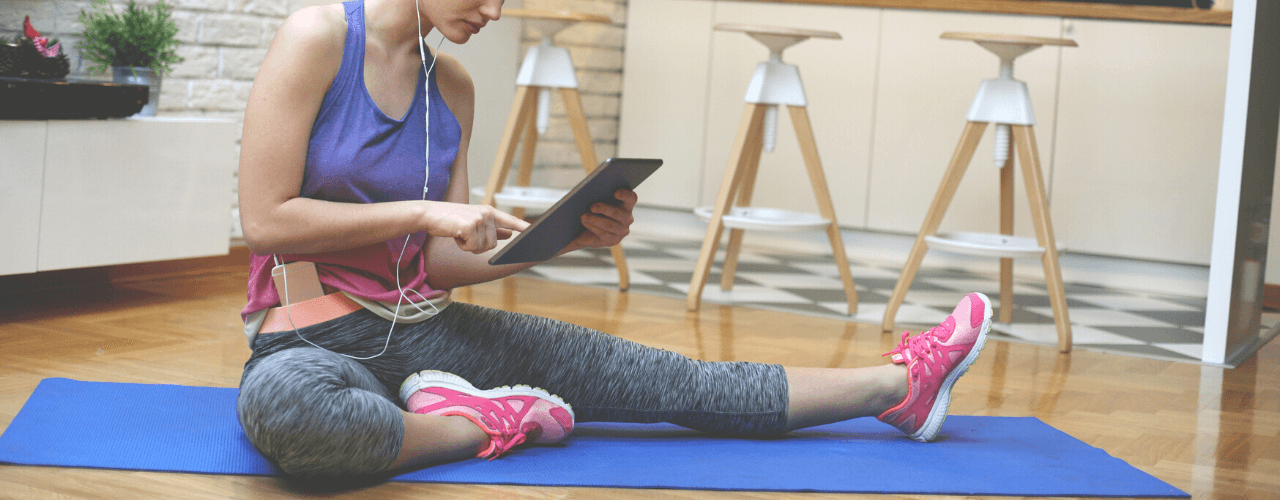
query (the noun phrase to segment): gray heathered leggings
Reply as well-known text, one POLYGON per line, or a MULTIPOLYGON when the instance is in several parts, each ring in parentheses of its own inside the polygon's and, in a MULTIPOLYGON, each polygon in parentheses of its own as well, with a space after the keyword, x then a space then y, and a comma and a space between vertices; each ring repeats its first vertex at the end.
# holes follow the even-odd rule
POLYGON ((742 362, 704 362, 564 322, 454 302, 436 317, 416 324, 397 325, 385 354, 361 362, 334 353, 365 357, 381 352, 391 323, 364 310, 298 330, 306 338, 328 350, 312 348, 291 331, 258 335, 243 374, 238 402, 239 419, 250 441, 288 474, 304 477, 369 476, 387 471, 398 456, 404 432, 398 388, 409 375, 428 368, 457 374, 481 389, 521 383, 545 389, 573 405, 577 422, 598 421, 647 423, 666 422, 712 433, 743 436, 765 436, 785 432, 788 400, 788 386, 782 366, 742 362))

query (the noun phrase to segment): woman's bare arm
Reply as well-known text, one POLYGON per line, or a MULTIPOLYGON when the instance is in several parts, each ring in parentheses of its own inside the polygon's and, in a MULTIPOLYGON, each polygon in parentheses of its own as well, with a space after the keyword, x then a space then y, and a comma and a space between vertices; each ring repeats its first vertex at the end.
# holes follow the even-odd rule
POLYGON ((386 241, 411 233, 425 231, 434 236, 456 237, 462 250, 481 253, 494 247, 500 231, 523 228, 526 223, 489 207, 417 201, 366 204, 323 201, 299 197, 310 132, 324 96, 341 63, 346 29, 345 15, 340 4, 302 9, 288 18, 275 37, 252 88, 245 115, 239 176, 240 211, 246 242, 254 253, 310 253, 348 249, 386 241))

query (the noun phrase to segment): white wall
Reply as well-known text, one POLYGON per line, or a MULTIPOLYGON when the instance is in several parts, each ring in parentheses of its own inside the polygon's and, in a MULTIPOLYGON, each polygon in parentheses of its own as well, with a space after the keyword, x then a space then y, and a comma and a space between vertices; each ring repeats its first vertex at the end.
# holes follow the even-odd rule
MULTIPOLYGON (((174 8, 173 17, 178 26, 178 54, 185 59, 163 77, 159 116, 230 118, 241 124, 248 95, 266 50, 286 17, 300 8, 337 2, 333 0, 166 0, 174 8)), ((578 25, 563 31, 555 41, 570 49, 577 67, 580 90, 599 158, 614 156, 621 94, 622 56, 626 9, 626 0, 506 0, 504 9, 522 8, 577 11, 608 15, 615 21, 613 25, 578 25)), ((442 50, 459 58, 471 73, 477 92, 476 119, 468 161, 471 186, 485 185, 514 95, 514 78, 526 46, 538 42, 523 33, 521 21, 511 16, 492 24, 465 46, 445 45, 442 50)), ((27 15, 42 35, 59 40, 71 59, 71 78, 109 78, 105 75, 90 73, 75 48, 83 28, 77 20, 81 10, 89 8, 89 0, 0 0, 0 36, 11 38, 21 33, 23 20, 27 15)), ((538 146, 536 179, 571 185, 581 178, 581 165, 562 108, 557 102, 553 110, 551 130, 538 146)), ((227 195, 234 236, 240 236, 236 214, 237 198, 234 191, 227 195)), ((155 0, 138 0, 142 4, 152 4, 155 0)), ((234 155, 238 157, 238 132, 234 155)), ((110 0, 119 7, 124 0, 110 0)))

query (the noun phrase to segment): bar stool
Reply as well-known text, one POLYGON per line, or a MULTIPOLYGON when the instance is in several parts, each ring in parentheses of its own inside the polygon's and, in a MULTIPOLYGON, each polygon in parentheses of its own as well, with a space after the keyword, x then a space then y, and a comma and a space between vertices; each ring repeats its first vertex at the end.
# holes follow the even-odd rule
POLYGON ((842 280, 848 304, 848 314, 856 314, 857 295, 807 111, 807 101, 797 66, 782 62, 781 56, 784 49, 809 38, 841 39, 837 32, 736 24, 717 24, 715 30, 745 33, 766 46, 770 52, 769 60, 758 64, 746 94, 746 104, 716 203, 713 207, 701 207, 695 211, 709 223, 687 296, 687 308, 692 311, 700 308, 701 296, 710 272, 724 227, 731 230, 721 277, 721 289, 727 291, 732 288, 744 230, 796 231, 807 230, 826 230, 842 280), (787 105, 820 214, 804 214, 775 209, 750 207, 762 149, 772 153, 775 142, 778 105, 787 105))
POLYGON ((1034 132, 1035 120, 1026 84, 1013 78, 1013 61, 1019 56, 1044 45, 1075 47, 1077 43, 1068 39, 973 33, 947 32, 940 36, 944 39, 973 41, 1000 57, 1000 77, 983 81, 967 115, 967 123, 903 270, 886 308, 882 326, 884 331, 892 331, 895 316, 929 247, 934 246, 958 253, 1000 258, 1000 323, 1012 323, 1012 262, 1015 257, 1040 257, 1043 264, 1046 282, 1058 335, 1058 347, 1061 352, 1070 352, 1072 345, 1072 333, 1058 257, 1060 249, 1054 236, 1034 132), (1000 170, 1000 234, 959 233, 938 235, 937 229, 960 183, 988 123, 995 123, 995 161, 1000 170), (1013 236, 1014 159, 1010 152, 1010 139, 1016 148, 1037 236, 1036 240, 1013 236))
MULTIPOLYGON (((553 36, 575 23, 586 22, 611 24, 612 20, 607 16, 576 12, 517 9, 505 9, 502 15, 525 19, 525 26, 541 38, 541 43, 527 51, 516 79, 517 89, 512 109, 499 146, 496 159, 485 189, 472 192, 483 197, 483 204, 494 206, 501 204, 514 207, 513 214, 522 218, 526 208, 539 209, 549 208, 569 190, 530 186, 537 139, 548 128, 552 89, 558 89, 575 139, 584 170, 589 173, 599 165, 581 102, 575 70, 568 50, 554 45, 553 36), (522 142, 523 148, 515 186, 506 186, 507 177, 517 148, 522 142)), ((620 291, 629 289, 629 276, 623 250, 619 244, 610 249, 618 271, 620 291)))

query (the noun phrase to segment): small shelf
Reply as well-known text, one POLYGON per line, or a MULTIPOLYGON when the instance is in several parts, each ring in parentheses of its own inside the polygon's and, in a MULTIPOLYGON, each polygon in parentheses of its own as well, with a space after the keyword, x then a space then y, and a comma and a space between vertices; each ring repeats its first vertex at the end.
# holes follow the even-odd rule
MULTIPOLYGON (((929 247, 960 254, 1002 258, 1032 258, 1039 257, 1044 254, 1045 250, 1035 239, 1007 235, 967 232, 957 232, 926 237, 929 247)), ((1057 246, 1058 251, 1062 252, 1066 248, 1059 242, 1057 246)))
MULTIPOLYGON (((724 227, 738 229, 778 231, 796 231, 819 230, 827 229, 831 222, 815 214, 801 213, 778 209, 747 207, 732 207, 729 213, 723 217, 724 227)), ((694 213, 704 222, 709 222, 713 213, 713 207, 699 207, 694 209, 694 213)))
POLYGON ((8 120, 93 119, 130 117, 141 109, 149 100, 149 86, 76 79, 34 79, 11 77, 0 77, 0 119, 8 120))
MULTIPOLYGON (((538 187, 507 186, 494 196, 497 204, 505 206, 538 209, 546 209, 552 206, 568 193, 569 189, 561 189, 538 187)), ((477 187, 472 190, 473 195, 482 197, 486 194, 484 187, 477 187)))

